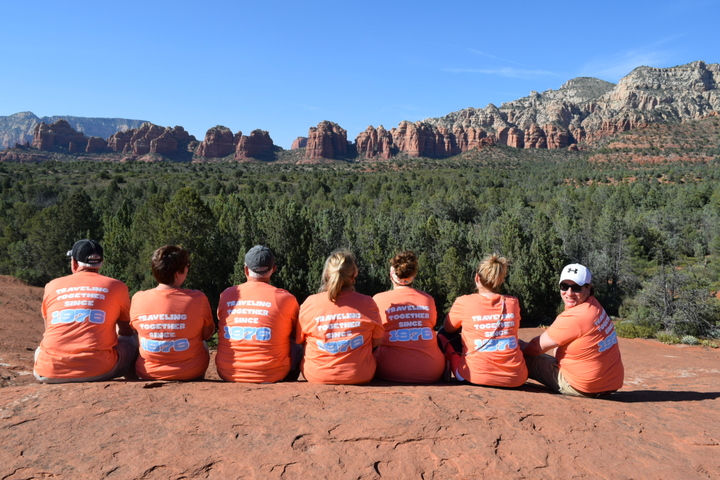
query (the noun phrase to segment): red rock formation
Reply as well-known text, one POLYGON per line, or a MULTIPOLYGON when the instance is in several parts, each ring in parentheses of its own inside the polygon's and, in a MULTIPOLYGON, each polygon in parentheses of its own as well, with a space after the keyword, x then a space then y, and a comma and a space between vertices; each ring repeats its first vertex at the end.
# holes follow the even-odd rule
POLYGON ((114 152, 124 152, 126 145, 128 145, 134 133, 134 130, 128 130, 126 131, 120 131, 114 134, 108 138, 108 148, 114 152))
POLYGON ((458 153, 464 152, 474 148, 480 148, 488 145, 488 140, 493 146, 494 142, 486 135, 488 134, 484 130, 471 127, 465 128, 461 126, 457 126, 453 131, 458 151, 458 153))
POLYGON ((103 138, 94 136, 88 138, 87 148, 85 149, 86 153, 96 153, 101 152, 107 148, 107 142, 103 138))
POLYGON ((228 128, 223 126, 215 126, 207 131, 203 142, 201 142, 196 152, 197 156, 209 158, 218 158, 227 156, 234 152, 239 138, 233 135, 232 131, 228 128))
POLYGON ((567 147, 569 144, 569 139, 570 135, 567 129, 553 124, 546 124, 543 129, 544 130, 547 142, 547 148, 552 149, 559 149, 567 147))
POLYGON ((368 126, 366 131, 360 133, 356 138, 355 143, 358 154, 363 155, 369 159, 377 157, 384 159, 389 159, 392 155, 393 139, 391 133, 386 130, 381 124, 376 130, 373 126, 368 126))
POLYGON ((113 152, 131 153, 135 156, 145 155, 150 153, 162 155, 170 155, 175 154, 195 140, 195 138, 187 133, 182 126, 170 127, 163 127, 147 122, 137 129, 132 129, 125 132, 117 132, 108 139, 108 146, 113 152))
POLYGON ((241 135, 241 132, 238 132, 239 139, 235 151, 235 160, 245 160, 251 158, 255 158, 262 157, 272 151, 274 144, 268 132, 258 129, 251 131, 250 137, 241 135))
POLYGON ((32 147, 42 150, 49 150, 54 147, 60 147, 68 149, 72 148, 75 153, 85 146, 87 140, 83 133, 75 131, 66 120, 59 120, 47 126, 43 121, 36 125, 33 131, 33 140, 32 147), (71 143, 75 144, 71 147, 71 143))
POLYGON ((301 148, 305 148, 307 145, 308 138, 300 136, 295 139, 292 144, 291 147, 292 150, 301 148))
POLYGON ((496 133, 498 144, 505 145, 517 148, 524 148, 525 144, 525 135, 523 131, 515 127, 505 127, 497 131, 497 135, 496 133))
POLYGON ((435 133, 431 127, 419 121, 414 123, 404 121, 399 124, 398 129, 392 129, 391 132, 393 138, 393 142, 400 151, 414 157, 431 156, 435 156, 435 150, 436 138, 435 133))
POLYGON ((322 158, 329 159, 333 159, 347 155, 347 132, 334 122, 324 121, 319 123, 317 127, 311 127, 309 130, 308 141, 306 149, 306 159, 313 160, 322 158))
POLYGON ((538 125, 532 124, 525 133, 525 148, 547 148, 547 142, 546 138, 545 133, 538 125))

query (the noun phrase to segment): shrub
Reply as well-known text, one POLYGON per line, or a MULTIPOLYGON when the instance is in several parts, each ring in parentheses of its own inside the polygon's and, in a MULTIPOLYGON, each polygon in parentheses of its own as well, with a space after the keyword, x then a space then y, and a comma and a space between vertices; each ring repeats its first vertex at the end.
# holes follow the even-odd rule
POLYGON ((690 345, 697 345, 699 344, 699 340, 695 337, 691 335, 686 335, 681 338, 680 342, 683 344, 690 345))
POLYGON ((676 344, 680 342, 679 337, 667 331, 657 332, 655 335, 656 339, 663 343, 668 344, 676 344))
POLYGON ((615 323, 615 329, 618 336, 625 338, 653 338, 657 329, 649 325, 640 325, 630 321, 623 321, 615 323))

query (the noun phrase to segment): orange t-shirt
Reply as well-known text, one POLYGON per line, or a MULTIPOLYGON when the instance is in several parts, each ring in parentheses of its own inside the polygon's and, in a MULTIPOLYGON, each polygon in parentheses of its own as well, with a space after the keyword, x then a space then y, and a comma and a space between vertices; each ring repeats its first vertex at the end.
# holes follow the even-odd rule
POLYGON ((352 291, 344 291, 339 294, 336 303, 330 302, 327 291, 309 296, 301 306, 297 334, 297 343, 306 342, 305 354, 301 369, 304 377, 310 382, 333 384, 360 384, 370 382, 375 374, 376 364, 372 351, 372 338, 383 338, 384 331, 377 306, 371 297, 352 291))
POLYGON ((218 373, 222 380, 240 382, 259 383, 280 381, 287 375, 291 367, 290 348, 292 336, 295 332, 299 308, 296 298, 289 292, 260 281, 249 281, 241 285, 230 287, 221 293, 218 308, 219 330, 216 363, 218 373))
POLYGON ((140 343, 139 356, 136 362, 136 372, 141 379, 174 380, 191 380, 203 376, 209 364, 209 354, 202 337, 203 328, 214 324, 211 307, 207 298, 200 290, 176 289, 163 290, 153 289, 138 292, 133 296, 130 313, 132 326, 138 333, 140 343))
POLYGON ((118 354, 113 348, 117 343, 116 321, 129 321, 130 300, 127 287, 123 282, 93 272, 81 271, 74 274, 53 280, 46 285, 42 303, 42 314, 45 321, 45 330, 34 369, 39 376, 51 378, 79 378, 99 376, 111 371, 118 359, 118 354))
POLYGON ((461 337, 463 346, 463 352, 458 369, 461 376, 466 380, 474 384, 505 387, 516 387, 521 385, 527 380, 528 372, 523 355, 517 340, 517 334, 520 323, 520 307, 517 298, 511 296, 493 295, 489 298, 478 293, 459 297, 455 301, 445 321, 456 328, 462 327, 461 337))
POLYGON ((376 376, 391 381, 415 383, 431 383, 439 380, 444 370, 445 363, 444 356, 438 345, 434 329, 437 317, 436 307, 433 297, 426 293, 410 288, 399 288, 380 293, 373 297, 380 311, 385 331, 382 344, 375 352, 377 367, 376 376))
POLYGON ((595 297, 591 296, 583 303, 568 309, 559 315, 548 329, 547 333, 553 341, 560 345, 557 349, 556 356, 561 372, 570 385, 584 393, 597 393, 617 390, 622 387, 624 379, 624 369, 613 323, 595 297))

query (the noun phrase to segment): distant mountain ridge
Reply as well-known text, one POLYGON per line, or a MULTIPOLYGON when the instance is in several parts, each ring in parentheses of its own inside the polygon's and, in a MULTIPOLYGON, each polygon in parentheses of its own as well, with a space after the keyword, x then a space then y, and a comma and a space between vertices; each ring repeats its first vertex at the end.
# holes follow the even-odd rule
MULTIPOLYGON (((439 117, 416 121, 403 121, 392 129, 370 126, 356 137, 354 142, 348 142, 347 133, 340 125, 327 120, 309 128, 308 137, 299 137, 294 144, 306 146, 292 155, 292 161, 313 163, 325 159, 388 159, 400 154, 411 157, 446 158, 472 150, 500 145, 522 148, 583 150, 593 148, 601 139, 626 131, 655 124, 677 124, 697 121, 720 113, 720 65, 698 61, 668 68, 638 67, 615 84, 591 77, 580 77, 569 80, 557 90, 531 92, 529 96, 496 106, 490 103, 484 108, 468 108, 439 117)), ((131 155, 128 160, 150 154, 171 159, 173 155, 198 160, 229 157, 234 150, 234 160, 261 159, 265 161, 277 160, 280 147, 275 147, 268 132, 256 129, 247 137, 219 125, 208 130, 202 143, 190 137, 181 127, 141 126, 139 120, 111 119, 85 119, 81 117, 62 117, 68 121, 61 124, 55 122, 22 132, 26 141, 32 140, 31 150, 6 151, 0 154, 0 161, 42 161, 48 157, 42 151, 101 153, 113 152, 131 155), (72 129, 85 134, 88 138, 75 137, 72 129), (107 126, 108 130, 91 130, 96 126, 107 126)), ((11 123, 19 132, 20 126, 61 117, 47 117, 39 119, 28 111, 8 117, 0 117, 0 142, 11 123)))
POLYGON ((95 136, 106 139, 117 132, 139 127, 147 121, 118 118, 99 118, 68 116, 62 116, 38 117, 31 112, 21 112, 7 116, 0 116, 0 149, 12 147, 16 144, 32 143, 34 126, 41 122, 51 124, 61 119, 66 120, 77 132, 82 132, 89 137, 95 136))

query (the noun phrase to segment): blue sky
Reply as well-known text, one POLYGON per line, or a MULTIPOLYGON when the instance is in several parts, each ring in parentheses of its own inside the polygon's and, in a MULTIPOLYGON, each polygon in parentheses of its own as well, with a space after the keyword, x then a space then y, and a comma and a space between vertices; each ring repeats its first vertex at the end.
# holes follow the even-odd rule
POLYGON ((322 120, 332 120, 348 131, 349 141, 369 125, 393 128, 402 120, 421 120, 469 107, 483 107, 525 97, 531 92, 558 88, 569 79, 588 75, 615 83, 637 66, 670 67, 698 60, 720 64, 720 36, 716 33, 720 14, 720 0, 570 2, 400 1, 305 0, 301 1, 138 1, 108 2, 67 0, 63 2, 0 1, 0 116, 29 110, 39 116, 64 115, 142 119, 163 126, 181 125, 201 141, 209 128, 219 124, 247 134, 256 129, 268 130, 275 144, 285 148, 322 120))

